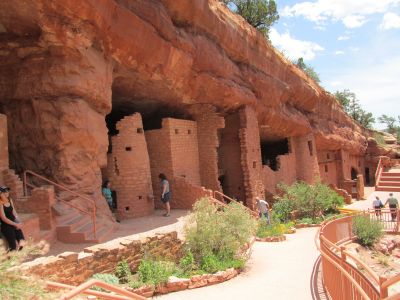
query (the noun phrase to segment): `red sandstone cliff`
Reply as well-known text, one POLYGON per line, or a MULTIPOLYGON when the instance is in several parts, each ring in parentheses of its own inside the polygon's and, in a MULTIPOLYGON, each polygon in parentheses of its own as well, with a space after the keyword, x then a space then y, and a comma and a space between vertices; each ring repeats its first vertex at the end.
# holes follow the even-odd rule
POLYGON ((104 118, 114 106, 129 107, 130 103, 150 100, 155 103, 167 103, 169 108, 189 111, 190 104, 211 103, 221 112, 233 111, 244 105, 253 106, 257 111, 261 136, 289 137, 313 133, 319 150, 345 149, 356 156, 366 151, 367 142, 360 127, 345 114, 334 98, 308 78, 274 49, 262 35, 216 0, 137 0, 71 0, 55 1, 45 0, 27 1, 17 0, 0 2, 0 96, 1 110, 9 116, 11 160, 17 169, 30 168, 65 182, 89 189, 100 185, 100 169, 106 165, 107 130, 104 118))

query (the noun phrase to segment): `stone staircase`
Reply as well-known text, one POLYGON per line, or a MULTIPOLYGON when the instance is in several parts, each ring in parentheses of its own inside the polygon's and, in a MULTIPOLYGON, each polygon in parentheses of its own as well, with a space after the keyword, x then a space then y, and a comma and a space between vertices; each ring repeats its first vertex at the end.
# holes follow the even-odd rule
POLYGON ((93 229, 93 224, 91 215, 83 213, 67 205, 60 201, 58 201, 52 208, 56 221, 56 229, 57 239, 65 243, 98 243, 104 241, 114 230, 116 225, 111 221, 106 223, 102 222, 96 222, 96 237, 94 236, 93 229))
POLYGON ((382 173, 376 188, 376 191, 398 192, 400 192, 400 166, 396 165, 389 170, 382 173))

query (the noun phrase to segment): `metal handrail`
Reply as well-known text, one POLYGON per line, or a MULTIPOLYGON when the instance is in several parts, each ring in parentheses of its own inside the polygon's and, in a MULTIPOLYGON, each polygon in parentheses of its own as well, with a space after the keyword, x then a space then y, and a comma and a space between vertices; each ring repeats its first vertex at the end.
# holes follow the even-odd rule
POLYGON ((95 200, 84 195, 78 193, 64 186, 57 183, 30 170, 26 170, 23 174, 23 179, 24 195, 28 197, 28 191, 27 187, 35 188, 35 186, 27 182, 28 175, 31 175, 44 181, 49 184, 57 187, 62 190, 66 191, 77 197, 85 200, 91 202, 93 207, 92 212, 86 211, 73 204, 58 197, 58 200, 73 208, 78 210, 85 214, 91 216, 93 225, 93 235, 95 239, 97 233, 96 222, 96 207, 95 200))
POLYGON ((217 197, 217 195, 219 195, 223 198, 222 199, 226 198, 225 199, 229 200, 229 202, 234 202, 239 204, 246 208, 249 212, 252 215, 257 218, 260 216, 255 212, 238 201, 230 197, 219 191, 213 191, 213 195, 214 199, 218 200, 217 197))
POLYGON ((80 294, 85 294, 97 296, 102 299, 119 300, 127 300, 131 299, 140 300, 146 300, 147 298, 126 290, 120 287, 115 286, 98 280, 92 279, 76 287, 69 285, 56 282, 47 281, 46 284, 48 287, 69 289, 71 290, 59 298, 59 300, 66 300, 71 299, 76 296, 80 294), (91 290, 89 289, 96 286, 106 290, 120 294, 118 295, 102 292, 91 290))
MULTIPOLYGON (((336 222, 341 219, 337 219, 326 222, 324 222, 316 235, 315 243, 322 256, 326 259, 338 269, 342 275, 349 279, 354 286, 360 293, 364 297, 366 294, 362 287, 358 284, 356 279, 352 277, 353 272, 350 273, 328 255, 336 257, 344 262, 352 269, 357 270, 346 261, 346 257, 350 257, 352 259, 366 271, 379 288, 379 299, 396 299, 392 297, 394 296, 388 297, 388 287, 396 283, 400 282, 400 274, 397 275, 389 279, 383 277, 379 277, 370 267, 342 247, 340 252, 338 251, 340 244, 347 240, 356 238, 355 236, 341 239, 341 240, 334 243, 324 236, 324 230, 327 225, 336 222), (358 289, 360 288, 364 291, 362 292, 358 289)), ((346 218, 352 219, 356 215, 364 214, 371 215, 375 214, 375 211, 371 210, 350 215, 346 218)), ((366 281, 372 286, 375 286, 368 278, 363 275, 366 281)), ((396 213, 399 214, 400 210, 396 213)))

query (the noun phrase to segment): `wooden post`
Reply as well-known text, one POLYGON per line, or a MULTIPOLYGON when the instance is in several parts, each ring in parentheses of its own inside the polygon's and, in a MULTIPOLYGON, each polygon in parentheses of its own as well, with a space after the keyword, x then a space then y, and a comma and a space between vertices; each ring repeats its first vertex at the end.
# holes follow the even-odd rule
POLYGON ((387 278, 384 276, 379 276, 379 281, 380 295, 380 299, 384 299, 388 297, 388 289, 387 287, 385 288, 382 287, 383 283, 387 281, 387 278))

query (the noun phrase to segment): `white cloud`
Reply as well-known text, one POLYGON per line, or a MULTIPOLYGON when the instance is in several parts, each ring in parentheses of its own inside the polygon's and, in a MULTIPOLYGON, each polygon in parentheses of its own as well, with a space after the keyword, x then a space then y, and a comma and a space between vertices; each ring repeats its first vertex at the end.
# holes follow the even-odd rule
POLYGON ((299 40, 292 37, 289 32, 284 33, 280 34, 276 29, 272 28, 269 36, 273 45, 281 50, 291 59, 296 59, 302 56, 306 60, 310 60, 314 59, 317 52, 325 49, 316 43, 309 41, 299 40))
POLYGON ((380 29, 386 30, 394 28, 400 28, 400 16, 394 13, 388 12, 383 17, 382 23, 379 25, 380 29))
POLYGON ((366 21, 366 16, 378 13, 385 13, 389 11, 389 9, 400 4, 400 0, 354 0, 350 1, 346 0, 317 0, 314 2, 304 2, 298 3, 292 6, 285 6, 280 15, 288 17, 301 16, 313 22, 320 24, 326 23, 328 21, 342 21, 346 27, 351 28, 361 27, 366 21))
POLYGON ((348 40, 351 38, 348 36, 339 36, 337 39, 339 41, 348 40))
POLYGON ((334 53, 336 55, 343 55, 346 53, 343 51, 339 50, 334 53))
POLYGON ((360 50, 360 48, 356 47, 349 47, 349 49, 353 52, 359 52, 360 50))
POLYGON ((343 18, 342 21, 347 28, 357 28, 362 26, 367 21, 364 16, 356 15, 350 15, 343 18))

